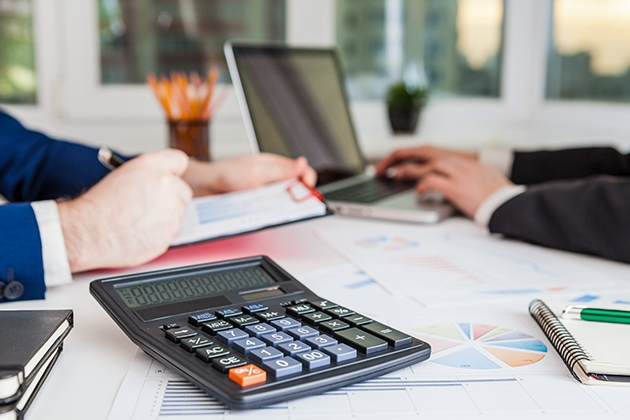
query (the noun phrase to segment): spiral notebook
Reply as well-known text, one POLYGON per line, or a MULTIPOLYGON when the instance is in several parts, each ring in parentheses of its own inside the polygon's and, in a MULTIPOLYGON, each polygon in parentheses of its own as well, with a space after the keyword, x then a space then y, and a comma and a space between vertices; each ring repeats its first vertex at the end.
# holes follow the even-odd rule
MULTIPOLYGON (((531 315, 537 322, 574 376, 584 384, 630 385, 630 325, 565 319, 561 317, 562 310, 570 303, 553 302, 548 305, 540 300, 535 300, 530 303, 529 310, 531 315)), ((629 310, 627 305, 605 305, 611 309, 629 310)))

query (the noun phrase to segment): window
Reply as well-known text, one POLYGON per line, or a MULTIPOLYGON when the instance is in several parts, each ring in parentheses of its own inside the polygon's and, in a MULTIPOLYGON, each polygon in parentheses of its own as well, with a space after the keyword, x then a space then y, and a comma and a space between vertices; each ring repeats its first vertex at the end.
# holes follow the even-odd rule
POLYGON ((387 85, 403 78, 407 83, 428 85, 436 96, 467 96, 500 97, 500 77, 502 52, 504 4, 502 0, 337 0, 336 35, 348 79, 349 95, 354 99, 378 99, 383 97, 387 85))
POLYGON ((99 0, 100 58, 101 84, 144 83, 146 73, 168 74, 171 70, 196 71, 204 75, 212 65, 219 65, 223 79, 228 78, 223 51, 223 45, 227 39, 276 41, 285 39, 285 0, 99 0))
POLYGON ((30 0, 0 0, 0 102, 12 104, 34 104, 36 100, 36 80, 33 37, 32 9, 30 0))
POLYGON ((552 41, 550 47, 547 74, 546 97, 552 99, 618 101, 630 102, 630 32, 628 28, 630 20, 630 0, 555 0, 553 6, 552 41))

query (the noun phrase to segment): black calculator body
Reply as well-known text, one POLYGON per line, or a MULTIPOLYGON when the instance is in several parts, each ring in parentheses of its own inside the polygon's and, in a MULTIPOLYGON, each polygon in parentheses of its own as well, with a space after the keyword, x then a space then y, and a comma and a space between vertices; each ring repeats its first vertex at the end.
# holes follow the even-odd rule
POLYGON ((250 258, 94 280, 90 285, 91 293, 133 342, 150 355, 232 408, 249 409, 319 393, 388 373, 430 358, 431 347, 426 343, 316 295, 266 256, 250 258))

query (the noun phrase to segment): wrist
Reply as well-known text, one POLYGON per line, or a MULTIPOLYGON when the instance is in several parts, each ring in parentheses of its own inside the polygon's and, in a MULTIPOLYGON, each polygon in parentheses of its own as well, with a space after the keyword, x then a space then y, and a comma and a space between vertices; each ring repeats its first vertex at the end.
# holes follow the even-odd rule
POLYGON ((85 212, 80 209, 81 203, 77 200, 58 202, 59 219, 66 249, 67 257, 71 272, 79 272, 94 268, 91 263, 90 250, 91 248, 89 236, 93 234, 89 227, 83 220, 86 214, 91 214, 85 212))

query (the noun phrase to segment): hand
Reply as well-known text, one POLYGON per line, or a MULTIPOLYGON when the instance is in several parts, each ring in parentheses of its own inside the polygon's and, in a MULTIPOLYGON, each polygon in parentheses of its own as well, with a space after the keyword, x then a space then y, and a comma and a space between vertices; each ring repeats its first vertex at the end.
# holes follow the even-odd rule
POLYGON ((172 150, 163 150, 155 153, 143 155, 125 163, 119 168, 109 174, 87 192, 76 199, 58 204, 61 225, 71 270, 75 272, 98 268, 131 266, 146 262, 164 253, 178 230, 192 195, 191 189, 181 178, 188 165, 189 160, 183 152, 172 150))
POLYGON ((440 191, 452 204, 469 217, 474 217, 479 205, 494 192, 505 186, 514 185, 505 176, 488 165, 482 164, 470 159, 459 157, 449 157, 436 160, 431 166, 431 171, 423 175, 416 185, 416 191, 420 194, 432 190, 440 191))
POLYGON ((192 160, 188 168, 182 177, 192 188, 195 196, 200 196, 242 190, 255 187, 282 180, 299 177, 309 186, 314 186, 318 177, 313 169, 309 167, 306 159, 301 157, 294 160, 274 154, 263 153, 258 155, 250 155, 223 161, 208 163, 192 160))
POLYGON ((433 165, 439 160, 456 157, 467 159, 473 161, 477 161, 477 154, 473 152, 466 152, 447 149, 430 146, 422 146, 397 150, 379 162, 376 168, 378 176, 386 176, 397 179, 418 179, 432 170, 433 165))

